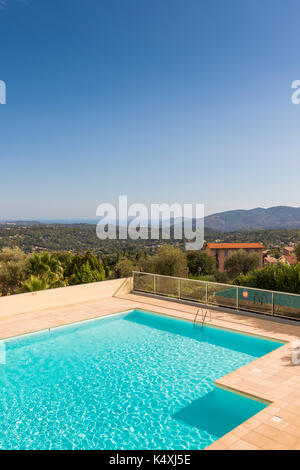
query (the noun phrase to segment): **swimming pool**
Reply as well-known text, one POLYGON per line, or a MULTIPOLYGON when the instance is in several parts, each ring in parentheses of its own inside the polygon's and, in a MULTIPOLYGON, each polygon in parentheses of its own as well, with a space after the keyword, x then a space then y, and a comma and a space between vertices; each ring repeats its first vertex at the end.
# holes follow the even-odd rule
POLYGON ((5 341, 6 363, 0 365, 0 449, 202 449, 265 407, 263 403, 215 387, 214 381, 222 376, 279 347, 281 343, 212 327, 193 328, 193 323, 138 310, 118 314, 15 338, 5 341))

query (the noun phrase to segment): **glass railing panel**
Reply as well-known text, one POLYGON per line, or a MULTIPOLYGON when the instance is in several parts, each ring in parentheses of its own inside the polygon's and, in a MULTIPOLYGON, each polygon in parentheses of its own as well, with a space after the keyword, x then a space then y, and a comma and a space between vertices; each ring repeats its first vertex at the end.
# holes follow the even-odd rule
POLYGON ((184 300, 189 300, 198 302, 202 303, 206 303, 206 283, 201 281, 197 282, 189 280, 181 280, 181 287, 180 298, 184 300))
POLYGON ((214 283, 208 283, 208 303, 215 305, 236 308, 237 300, 236 301, 237 293, 237 288, 232 286, 214 283))
POLYGON ((146 273, 134 273, 134 290, 154 294, 185 300, 233 308, 238 308, 242 310, 300 320, 300 295, 270 291, 245 287, 214 283, 208 283, 204 281, 198 281, 182 278, 181 279, 167 276, 163 276, 146 273))
POLYGON ((272 291, 263 291, 258 289, 250 288, 245 288, 239 287, 239 309, 253 311, 251 312, 261 313, 265 314, 272 315, 272 291))
POLYGON ((283 317, 287 318, 300 320, 300 296, 286 293, 278 293, 274 292, 274 315, 283 317))
POLYGON ((135 273, 133 279, 134 279, 133 284, 133 286, 134 290, 149 293, 154 293, 154 275, 147 274, 141 273, 135 273))
POLYGON ((158 276, 156 278, 156 294, 170 297, 175 298, 179 298, 179 279, 170 277, 158 276))

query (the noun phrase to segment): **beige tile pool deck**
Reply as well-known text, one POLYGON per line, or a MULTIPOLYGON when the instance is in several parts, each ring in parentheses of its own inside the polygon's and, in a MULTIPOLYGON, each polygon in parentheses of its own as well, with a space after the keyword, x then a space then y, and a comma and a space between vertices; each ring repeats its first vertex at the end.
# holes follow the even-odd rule
MULTIPOLYGON (((291 342, 300 339, 300 327, 237 314, 226 313, 212 310, 212 319, 208 324, 252 334, 287 341, 282 347, 240 368, 216 381, 217 385, 270 402, 269 406, 209 446, 206 450, 300 450, 300 366, 291 364, 291 342)), ((87 302, 0 318, 0 335, 1 339, 110 314, 134 308, 138 308, 193 321, 197 308, 193 306, 145 296, 132 294, 128 294, 121 297, 113 297, 87 302)))

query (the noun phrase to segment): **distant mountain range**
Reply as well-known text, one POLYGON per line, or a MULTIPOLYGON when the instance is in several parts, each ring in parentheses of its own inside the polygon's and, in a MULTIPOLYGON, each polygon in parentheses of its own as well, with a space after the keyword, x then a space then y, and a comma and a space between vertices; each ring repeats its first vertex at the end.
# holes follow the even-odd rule
MULTIPOLYGON (((296 208, 287 206, 277 206, 266 209, 262 208, 257 208, 249 210, 234 210, 213 214, 205 217, 205 229, 224 232, 239 231, 266 230, 271 229, 300 229, 300 208, 296 208)), ((18 225, 60 224, 62 225, 93 224, 97 224, 100 219, 68 219, 64 220, 56 219, 48 219, 50 220, 30 221, 0 221, 0 225, 10 223, 18 225)), ((171 226, 175 226, 182 223, 182 219, 171 219, 171 226)), ((160 224, 162 228, 165 224, 163 220, 160 224)), ((195 226, 195 220, 193 220, 193 226, 195 226)), ((128 222, 133 219, 131 217, 128 222)))
POLYGON ((277 206, 266 209, 258 208, 247 210, 235 210, 217 213, 205 217, 205 228, 226 232, 241 230, 248 231, 260 229, 262 230, 275 229, 293 229, 300 228, 300 208, 297 208, 285 206, 277 206))

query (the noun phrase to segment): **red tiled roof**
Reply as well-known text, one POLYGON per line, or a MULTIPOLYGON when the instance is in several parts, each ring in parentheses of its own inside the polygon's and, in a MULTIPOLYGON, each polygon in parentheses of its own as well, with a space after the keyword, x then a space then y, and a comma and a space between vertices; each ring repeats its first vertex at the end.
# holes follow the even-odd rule
POLYGON ((215 249, 257 249, 255 248, 263 249, 264 245, 263 244, 259 242, 260 243, 207 243, 208 248, 215 249))

